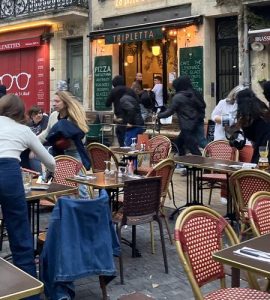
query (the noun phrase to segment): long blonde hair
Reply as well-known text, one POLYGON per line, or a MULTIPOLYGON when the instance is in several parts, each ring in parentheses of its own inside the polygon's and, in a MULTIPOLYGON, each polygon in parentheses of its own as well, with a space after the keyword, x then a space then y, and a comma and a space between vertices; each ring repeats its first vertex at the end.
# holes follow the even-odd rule
POLYGON ((68 116, 71 120, 73 122, 85 133, 89 131, 89 129, 87 123, 86 115, 83 107, 76 98, 76 97, 71 94, 70 92, 66 91, 58 91, 54 94, 57 95, 66 105, 66 107, 68 116))

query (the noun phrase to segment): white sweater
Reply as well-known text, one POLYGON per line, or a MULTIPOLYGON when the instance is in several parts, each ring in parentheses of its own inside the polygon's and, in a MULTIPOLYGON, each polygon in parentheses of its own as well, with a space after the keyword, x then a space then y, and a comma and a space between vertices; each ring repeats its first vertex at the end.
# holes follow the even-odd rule
POLYGON ((37 136, 31 131, 30 127, 18 123, 12 119, 4 116, 0 116, 0 158, 14 158, 20 160, 20 156, 21 152, 28 148, 29 148, 35 153, 38 158, 46 167, 49 171, 53 172, 55 169, 55 161, 53 157, 48 152, 40 142, 37 136))

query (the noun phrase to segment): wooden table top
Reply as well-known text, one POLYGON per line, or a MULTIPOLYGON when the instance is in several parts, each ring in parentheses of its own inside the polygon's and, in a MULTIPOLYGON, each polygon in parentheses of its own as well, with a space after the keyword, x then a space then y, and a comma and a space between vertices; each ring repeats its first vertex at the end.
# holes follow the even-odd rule
MULTIPOLYGON (((51 183, 48 189, 44 190, 32 190, 28 193, 26 195, 26 199, 27 201, 36 200, 45 197, 62 195, 63 194, 67 194, 76 192, 78 188, 64 185, 56 183, 51 183)), ((31 186, 42 186, 42 184, 34 184, 31 186)))
POLYGON ((43 291, 43 283, 21 270, 12 264, 6 261, 2 258, 0 258, 0 268, 1 272, 0 279, 0 299, 11 300, 21 299, 27 297, 34 295, 39 294, 43 291))
POLYGON ((145 154, 149 154, 153 152, 152 150, 143 150, 145 151, 139 150, 131 150, 131 147, 110 147, 111 151, 116 154, 128 155, 132 156, 136 156, 145 154))
POLYGON ((269 278, 270 278, 270 263, 265 262, 261 261, 234 253, 234 251, 240 249, 244 246, 267 252, 270 252, 270 233, 262 236, 251 239, 231 247, 222 250, 217 252, 213 253, 213 259, 227 265, 240 269, 242 269, 260 274, 269 278))
POLYGON ((124 182, 128 180, 132 180, 142 178, 142 176, 135 175, 133 176, 128 176, 118 177, 117 175, 113 178, 108 178, 110 179, 105 178, 104 172, 97 172, 99 173, 90 174, 89 176, 93 177, 92 178, 87 180, 73 177, 69 177, 65 180, 69 181, 87 185, 91 186, 98 189, 113 189, 120 188, 124 186, 124 182))
POLYGON ((181 156, 174 158, 174 162, 190 167, 194 167, 204 169, 230 174, 242 168, 243 164, 242 162, 238 162, 230 160, 214 159, 216 158, 198 156, 196 155, 184 155, 186 156, 181 156))

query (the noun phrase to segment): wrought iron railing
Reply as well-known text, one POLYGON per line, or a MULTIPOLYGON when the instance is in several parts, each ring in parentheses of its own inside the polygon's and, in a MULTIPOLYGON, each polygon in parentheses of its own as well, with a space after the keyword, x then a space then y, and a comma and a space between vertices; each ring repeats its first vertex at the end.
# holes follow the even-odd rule
POLYGON ((28 16, 32 15, 36 13, 52 12, 59 11, 66 8, 73 7, 88 8, 88 0, 0 0, 0 19, 21 16, 28 16))

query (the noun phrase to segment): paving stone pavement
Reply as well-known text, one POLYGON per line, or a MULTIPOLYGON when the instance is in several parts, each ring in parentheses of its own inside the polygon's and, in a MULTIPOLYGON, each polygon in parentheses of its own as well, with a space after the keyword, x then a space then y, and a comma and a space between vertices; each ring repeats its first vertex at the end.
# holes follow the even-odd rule
MULTIPOLYGON (((127 245, 122 245, 124 268, 124 274, 125 284, 121 286, 119 275, 107 286, 107 291, 111 300, 117 300, 121 295, 131 293, 136 291, 149 295, 158 300, 166 299, 173 300, 187 300, 194 299, 192 291, 189 283, 178 258, 175 245, 171 245, 165 227, 164 229, 165 241, 167 253, 169 269, 169 274, 165 274, 159 234, 157 224, 154 225, 155 241, 156 254, 151 254, 150 233, 150 226, 147 224, 143 226, 137 226, 137 246, 141 253, 141 257, 131 258, 131 250, 127 245)), ((82 279, 75 282, 76 286, 76 300, 95 300, 102 299, 102 295, 99 286, 98 276, 91 277, 82 279)), ((176 205, 179 206, 185 204, 186 184, 186 177, 175 174, 173 180, 175 193, 176 205)), ((218 190, 213 192, 213 197, 211 207, 225 215, 226 207, 220 204, 219 199, 220 195, 218 190)), ((131 236, 131 228, 127 227, 122 230, 122 236, 130 240, 131 236)), ((42 226, 46 227, 48 220, 49 213, 42 213, 42 226)), ((9 252, 8 247, 8 242, 5 240, 3 250, 0 254, 1 258, 9 252)), ((169 212, 172 212, 173 204, 171 200, 167 199, 165 204, 169 212)), ((218 287, 218 283, 211 283, 207 288, 202 290, 205 292, 218 287)), ((174 219, 169 221, 172 233, 177 215, 174 219)), ((208 202, 208 192, 204 192, 204 203, 208 202)), ((114 260, 118 269, 118 258, 114 260)), ((40 299, 46 299, 43 294, 40 299)))

